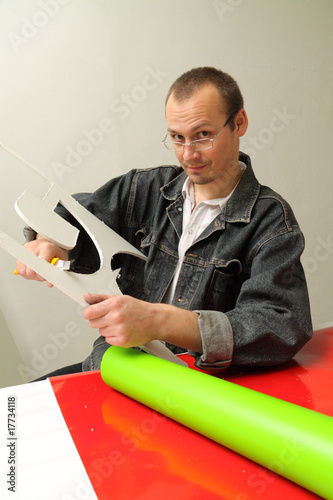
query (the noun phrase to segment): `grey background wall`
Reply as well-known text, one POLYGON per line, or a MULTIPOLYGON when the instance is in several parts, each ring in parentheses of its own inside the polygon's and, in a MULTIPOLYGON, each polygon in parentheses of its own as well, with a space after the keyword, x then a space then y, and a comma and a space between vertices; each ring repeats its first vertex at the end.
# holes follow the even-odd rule
MULTIPOLYGON (((281 193, 292 205, 305 235, 307 244, 303 259, 308 281, 315 327, 332 321, 333 274, 332 187, 333 179, 331 149, 332 136, 333 84, 332 58, 333 42, 331 27, 333 4, 330 0, 158 0, 36 0, 0 0, 0 58, 1 68, 0 91, 0 142, 23 156, 70 193, 93 190, 110 178, 134 168, 173 163, 177 160, 160 145, 165 134, 164 99, 169 86, 183 72, 198 65, 214 65, 235 76, 243 92, 250 125, 241 148, 251 155, 258 179, 281 193)), ((15 260, 0 249, 1 366, 1 386, 27 381, 66 364, 79 361, 86 356, 96 335, 82 319, 81 308, 57 290, 38 283, 27 282, 13 274, 15 260)), ((22 222, 14 210, 14 201, 26 188, 41 197, 48 186, 0 149, 0 229, 22 242, 22 222)))

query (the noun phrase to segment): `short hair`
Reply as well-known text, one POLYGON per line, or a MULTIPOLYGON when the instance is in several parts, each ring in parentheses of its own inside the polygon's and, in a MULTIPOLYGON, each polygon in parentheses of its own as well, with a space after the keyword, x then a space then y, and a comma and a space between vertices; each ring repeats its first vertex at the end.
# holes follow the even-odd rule
MULTIPOLYGON (((222 99, 222 102, 226 108, 224 111, 230 116, 244 107, 244 100, 238 85, 236 81, 228 74, 220 70, 213 67, 198 67, 190 70, 181 75, 172 85, 169 90, 166 99, 166 105, 171 95, 172 94, 177 101, 184 101, 191 97, 194 92, 202 86, 209 84, 213 84, 216 88, 222 99)), ((229 122, 232 129, 234 128, 234 119, 229 122)))

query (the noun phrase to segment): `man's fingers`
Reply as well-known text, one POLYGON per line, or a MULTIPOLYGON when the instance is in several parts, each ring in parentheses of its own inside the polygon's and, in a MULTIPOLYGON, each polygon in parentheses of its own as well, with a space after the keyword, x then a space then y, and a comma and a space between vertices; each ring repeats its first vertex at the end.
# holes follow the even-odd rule
POLYGON ((110 296, 101 294, 95 294, 85 293, 84 295, 84 299, 87 303, 91 305, 99 303, 110 298, 110 296))
POLYGON ((110 304, 103 304, 107 299, 109 303, 110 296, 101 294, 93 294, 86 293, 84 296, 84 300, 90 305, 84 309, 83 314, 84 318, 88 320, 92 320, 100 317, 107 313, 109 309, 110 304), (98 303, 100 305, 98 308, 98 303))
MULTIPOLYGON (((25 244, 24 247, 32 253, 41 259, 51 263, 52 259, 56 257, 63 260, 68 260, 68 254, 67 250, 61 248, 48 241, 41 238, 36 238, 38 239, 32 241, 25 244)), ((32 269, 25 265, 24 263, 17 260, 15 274, 19 275, 28 280, 33 280, 41 282, 46 281, 43 277, 39 275, 32 269)), ((54 286, 50 283, 46 284, 50 287, 54 286)))
POLYGON ((39 281, 41 282, 46 280, 42 277, 43 276, 38 275, 35 271, 24 264, 20 262, 17 262, 17 266, 15 270, 15 274, 18 275, 23 276, 25 279, 30 280, 34 280, 39 281))

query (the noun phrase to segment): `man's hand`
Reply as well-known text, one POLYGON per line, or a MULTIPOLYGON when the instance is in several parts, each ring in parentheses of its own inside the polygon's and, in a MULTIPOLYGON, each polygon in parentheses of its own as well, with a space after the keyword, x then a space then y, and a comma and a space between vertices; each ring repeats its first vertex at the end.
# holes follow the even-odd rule
POLYGON ((150 340, 159 340, 167 342, 198 352, 202 352, 201 338, 197 321, 198 315, 194 312, 182 310, 166 304, 151 304, 125 295, 113 296, 93 294, 85 294, 84 298, 90 305, 84 310, 83 315, 91 327, 99 329, 100 334, 105 337, 108 343, 115 346, 133 347, 147 344, 150 340))
MULTIPOLYGON (((68 260, 68 254, 67 250, 63 249, 43 238, 38 235, 37 239, 32 241, 25 244, 24 247, 34 254, 40 258, 45 260, 49 262, 56 257, 62 260, 68 260)), ((39 275, 32 269, 26 266, 23 262, 17 261, 16 266, 17 275, 18 274, 28 280, 33 280, 42 282, 46 281, 43 277, 39 275)), ((46 285, 50 287, 54 286, 50 283, 46 285)))
POLYGON ((83 315, 85 319, 89 320, 90 327, 99 329, 100 334, 105 337, 107 342, 116 346, 131 347, 145 344, 152 339, 151 326, 154 322, 154 313, 152 304, 146 303, 125 295, 114 296, 85 294, 84 299, 91 305, 84 310, 83 315))

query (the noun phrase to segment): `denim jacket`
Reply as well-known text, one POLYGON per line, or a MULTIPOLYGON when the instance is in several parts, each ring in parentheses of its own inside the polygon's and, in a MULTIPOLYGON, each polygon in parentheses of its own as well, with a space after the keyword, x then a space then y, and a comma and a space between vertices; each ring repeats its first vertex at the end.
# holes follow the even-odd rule
MULTIPOLYGON (((304 246, 303 235, 289 205, 269 187, 261 186, 254 175, 249 157, 240 152, 240 160, 248 165, 233 194, 221 212, 209 225, 186 253, 182 266, 173 301, 175 306, 197 312, 204 353, 189 353, 196 357, 196 365, 202 369, 224 368, 231 364, 270 366, 282 363, 290 359, 312 336, 312 327, 306 282, 300 259, 304 246)), ((161 302, 172 279, 177 264, 179 239, 182 232, 182 188, 187 175, 180 166, 163 166, 141 170, 135 170, 111 180, 92 194, 80 194, 75 197, 90 211, 147 256, 147 261, 123 254, 113 257, 112 267, 119 270, 118 283, 121 292, 150 302, 161 302)), ((98 257, 89 239, 81 230, 79 241, 71 256, 75 259, 77 270, 81 272, 91 272, 98 266, 98 257)), ((175 352, 182 352, 177 346, 168 345, 175 352)))

